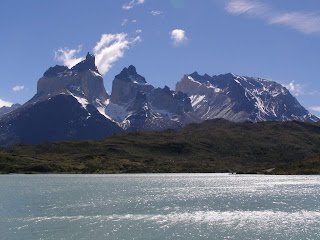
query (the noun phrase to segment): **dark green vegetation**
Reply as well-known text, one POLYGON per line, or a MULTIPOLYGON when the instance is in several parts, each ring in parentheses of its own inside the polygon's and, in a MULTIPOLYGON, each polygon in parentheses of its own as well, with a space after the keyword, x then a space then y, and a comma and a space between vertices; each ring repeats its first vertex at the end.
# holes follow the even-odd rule
POLYGON ((13 147, 0 149, 0 172, 5 173, 111 173, 200 172, 227 172, 281 174, 320 174, 320 123, 286 122, 235 123, 220 119, 216 119, 197 124, 191 124, 178 131, 169 130, 161 132, 137 132, 115 135, 102 140, 89 141, 69 141, 36 145, 18 145, 13 147))

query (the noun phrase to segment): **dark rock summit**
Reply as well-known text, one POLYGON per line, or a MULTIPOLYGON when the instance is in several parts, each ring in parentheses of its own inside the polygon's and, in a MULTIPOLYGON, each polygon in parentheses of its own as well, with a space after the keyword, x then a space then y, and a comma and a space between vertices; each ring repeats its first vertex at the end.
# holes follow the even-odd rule
POLYGON ((95 56, 91 54, 88 52, 85 60, 79 63, 70 69, 73 71, 79 71, 79 72, 87 70, 91 70, 95 72, 100 74, 95 64, 95 56))
POLYGON ((144 77, 138 74, 135 67, 132 65, 131 64, 128 68, 124 68, 121 72, 121 73, 116 76, 115 79, 119 79, 122 80, 135 82, 145 84, 147 83, 144 77))
POLYGON ((68 72, 69 68, 65 66, 57 65, 55 67, 51 67, 45 72, 43 76, 46 77, 54 77, 59 75, 60 74, 64 74, 67 70, 68 72))

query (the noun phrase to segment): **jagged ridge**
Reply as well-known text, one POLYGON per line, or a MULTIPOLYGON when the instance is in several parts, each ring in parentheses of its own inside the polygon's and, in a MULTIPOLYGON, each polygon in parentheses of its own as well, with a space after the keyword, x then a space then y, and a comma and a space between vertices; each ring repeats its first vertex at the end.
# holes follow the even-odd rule
POLYGON ((239 76, 232 73, 215 76, 210 76, 206 74, 202 76, 196 72, 189 75, 185 75, 176 85, 176 91, 180 91, 186 93, 190 97, 194 111, 202 120, 218 118, 224 118, 229 120, 241 122, 246 121, 252 121, 256 122, 263 121, 285 121, 294 120, 314 122, 319 120, 316 116, 308 112, 290 93, 284 86, 273 81, 257 78, 239 76))

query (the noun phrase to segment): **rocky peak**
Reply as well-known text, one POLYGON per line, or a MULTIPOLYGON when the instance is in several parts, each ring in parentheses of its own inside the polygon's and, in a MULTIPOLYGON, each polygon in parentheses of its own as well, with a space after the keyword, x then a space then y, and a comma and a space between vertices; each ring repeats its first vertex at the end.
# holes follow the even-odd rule
POLYGON ((128 68, 124 68, 121 72, 121 73, 116 76, 115 78, 118 79, 132 82, 140 84, 145 84, 147 83, 144 77, 143 77, 137 73, 136 68, 132 65, 131 64, 128 68))
POLYGON ((91 70, 96 72, 99 73, 99 72, 95 64, 95 56, 91 54, 88 52, 86 56, 86 59, 82 61, 70 69, 73 71, 79 71, 79 72, 87 70, 91 70))
POLYGON ((57 75, 62 74, 69 70, 69 68, 65 66, 57 65, 53 67, 51 67, 45 72, 43 76, 46 77, 50 77, 59 76, 57 75))
POLYGON ((111 102, 115 104, 125 104, 133 100, 136 96, 139 91, 142 91, 148 94, 153 89, 154 89, 151 85, 147 83, 144 77, 138 74, 135 67, 131 65, 127 68, 124 68, 121 72, 121 73, 116 76, 113 82, 112 87, 111 102))
POLYGON ((167 86, 165 86, 162 90, 163 92, 167 94, 172 96, 173 91, 171 91, 171 89, 167 86))
POLYGON ((209 81, 213 78, 211 77, 207 74, 203 75, 197 74, 199 73, 195 71, 195 72, 189 75, 187 75, 191 77, 195 80, 202 83, 209 81))
POLYGON ((176 84, 176 91, 185 93, 190 94, 195 94, 193 93, 200 94, 206 94, 212 91, 213 91, 213 89, 206 87, 206 85, 200 82, 203 76, 199 75, 195 75, 194 73, 190 75, 185 74, 183 78, 178 82, 176 84))

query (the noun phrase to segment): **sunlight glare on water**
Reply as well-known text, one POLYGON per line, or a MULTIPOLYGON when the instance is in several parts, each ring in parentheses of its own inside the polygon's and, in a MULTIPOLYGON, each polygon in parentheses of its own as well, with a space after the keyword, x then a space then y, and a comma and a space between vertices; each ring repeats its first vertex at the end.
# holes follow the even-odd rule
POLYGON ((274 176, 252 175, 204 174, 130 174, 126 175, 0 175, 1 182, 0 211, 0 239, 320 239, 320 176, 274 176))

